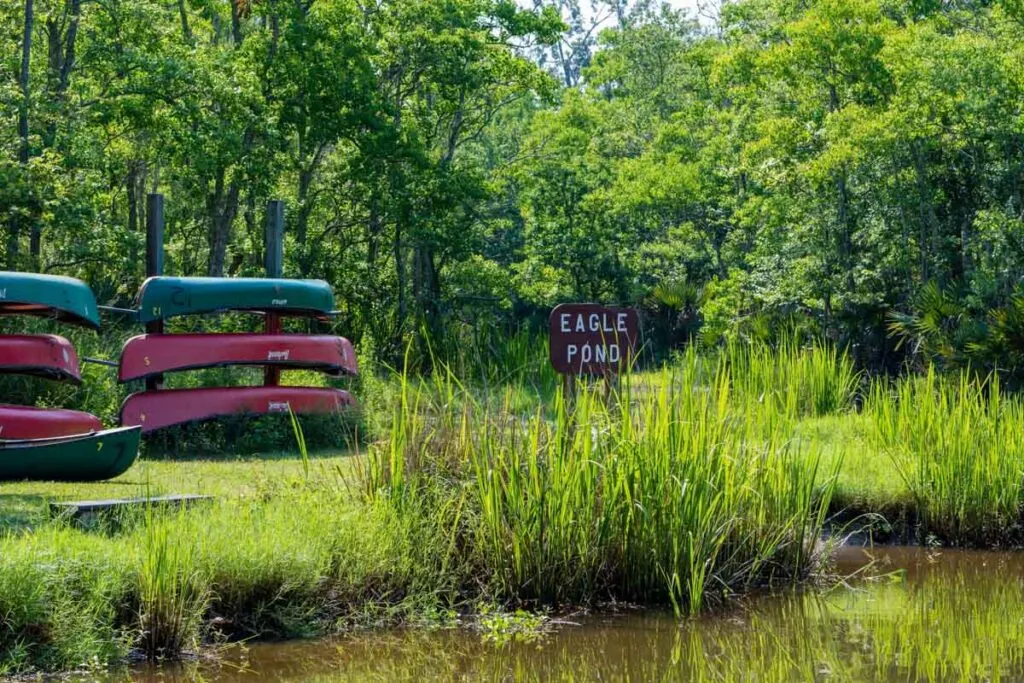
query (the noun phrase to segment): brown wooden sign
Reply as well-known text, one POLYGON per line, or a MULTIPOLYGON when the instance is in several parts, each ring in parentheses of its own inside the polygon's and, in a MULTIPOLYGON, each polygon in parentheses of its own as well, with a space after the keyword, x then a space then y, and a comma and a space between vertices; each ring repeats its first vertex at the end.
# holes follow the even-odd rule
POLYGON ((630 363, 636 349, 639 337, 639 318, 635 308, 609 307, 593 304, 561 304, 553 310, 549 319, 550 339, 550 359, 557 373, 569 375, 600 375, 619 372, 630 363))

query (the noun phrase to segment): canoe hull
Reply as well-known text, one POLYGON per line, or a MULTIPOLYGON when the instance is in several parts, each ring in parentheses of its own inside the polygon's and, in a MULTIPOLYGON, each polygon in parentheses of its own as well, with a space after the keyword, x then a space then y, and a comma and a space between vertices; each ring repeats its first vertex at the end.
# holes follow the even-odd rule
POLYGON ((356 404, 349 392, 334 389, 270 386, 249 387, 232 387, 164 390, 136 393, 126 399, 121 410, 121 425, 126 426, 141 426, 143 434, 169 426, 233 415, 249 414, 256 415, 293 412, 297 414, 329 414, 339 412, 356 404))
POLYGON ((178 334, 174 335, 143 335, 132 338, 124 345, 119 366, 119 382, 125 382, 145 378, 153 375, 186 370, 237 365, 269 366, 285 369, 310 369, 336 375, 357 373, 357 364, 353 347, 349 341, 341 337, 326 336, 241 334, 178 334))
POLYGON ((147 279, 140 290, 137 302, 139 321, 148 323, 180 316, 200 314, 224 310, 255 311, 292 315, 324 317, 334 310, 334 293, 326 282, 319 280, 303 280, 248 278, 181 278, 160 276, 147 279))
POLYGON ((94 294, 83 281, 67 277, 6 271, 0 271, 0 315, 27 315, 56 318, 60 321, 98 329, 100 325, 98 309, 94 294))
POLYGON ((77 482, 100 481, 116 477, 128 470, 137 458, 141 431, 137 426, 103 431, 83 436, 38 440, 0 442, 0 480, 8 481, 27 480, 68 481, 77 482))
POLYGON ((82 382, 78 357, 73 345, 65 338, 54 335, 0 335, 0 373, 30 375, 58 381, 82 382))
POLYGON ((46 439, 82 435, 102 431, 102 423, 98 418, 88 413, 70 410, 37 408, 27 406, 5 405, 0 404, 0 440, 6 441, 13 440, 46 439))

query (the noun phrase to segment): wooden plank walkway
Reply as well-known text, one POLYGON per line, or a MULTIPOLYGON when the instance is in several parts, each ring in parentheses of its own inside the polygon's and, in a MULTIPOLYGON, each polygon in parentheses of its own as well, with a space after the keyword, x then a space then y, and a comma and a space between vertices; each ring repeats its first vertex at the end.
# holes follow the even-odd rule
POLYGON ((80 521, 89 518, 99 517, 113 512, 137 508, 143 508, 150 505, 165 508, 174 508, 187 507, 200 502, 213 501, 213 496, 208 495, 180 494, 137 498, 119 499, 51 502, 49 506, 51 516, 80 521))

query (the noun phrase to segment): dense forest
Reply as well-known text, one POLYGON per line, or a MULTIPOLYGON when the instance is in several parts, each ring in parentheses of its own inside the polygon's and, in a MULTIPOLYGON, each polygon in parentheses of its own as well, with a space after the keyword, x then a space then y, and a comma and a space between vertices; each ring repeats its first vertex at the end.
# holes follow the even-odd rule
POLYGON ((337 328, 387 361, 400 357, 409 344, 421 351, 543 322, 551 305, 573 299, 641 305, 650 337, 659 350, 732 338, 764 338, 795 326, 846 345, 869 367, 896 366, 910 354, 951 364, 1012 367, 1024 361, 1024 6, 1021 0, 734 0, 701 19, 645 0, 0 0, 0 226, 5 268, 80 276, 106 304, 127 305, 144 277, 146 194, 162 192, 167 200, 167 271, 177 275, 260 276, 266 202, 287 201, 286 276, 326 278, 334 286, 342 313, 337 328))

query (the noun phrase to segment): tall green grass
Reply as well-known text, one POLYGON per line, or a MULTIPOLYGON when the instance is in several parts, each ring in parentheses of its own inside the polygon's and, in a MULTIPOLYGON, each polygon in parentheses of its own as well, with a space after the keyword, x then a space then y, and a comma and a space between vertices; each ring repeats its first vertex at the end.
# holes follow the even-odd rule
POLYGON ((305 636, 330 632, 353 622, 376 624, 484 600, 531 606, 591 603, 609 599, 671 606, 682 615, 756 588, 812 579, 824 555, 821 539, 842 455, 822 465, 822 443, 797 429, 810 418, 851 416, 860 406, 866 456, 891 461, 913 494, 924 531, 957 543, 990 544, 1011 539, 1019 522, 1024 470, 1024 402, 1003 394, 997 379, 945 378, 935 374, 872 383, 864 398, 857 395, 862 380, 844 354, 826 346, 731 347, 713 356, 687 350, 665 369, 623 376, 606 403, 603 383, 584 384, 571 402, 554 387, 548 398, 526 374, 493 374, 493 383, 435 362, 431 376, 375 378, 364 387, 382 430, 355 482, 308 474, 318 461, 305 459, 303 472, 261 494, 170 515, 151 511, 125 523, 116 536, 90 534, 54 524, 0 538, 0 672, 72 668, 90 660, 113 661, 134 648, 152 657, 173 656, 212 637, 305 636))
POLYGON ((1003 395, 997 374, 983 381, 970 372, 944 378, 931 367, 925 376, 908 378, 892 384, 881 380, 873 384, 864 409, 874 423, 874 446, 892 460, 915 499, 924 532, 957 544, 985 545, 1020 537, 1020 518, 1024 497, 1024 405, 1019 398, 1003 395))
POLYGON ((853 408, 861 376, 848 355, 833 345, 818 343, 803 345, 792 339, 785 340, 774 346, 763 344, 746 344, 734 341, 728 343, 722 353, 729 366, 730 377, 737 392, 764 401, 774 402, 776 409, 786 414, 801 417, 817 417, 844 412, 853 408))
POLYGON ((388 443, 371 454, 367 483, 371 497, 385 500, 401 513, 430 518, 448 539, 442 551, 449 566, 466 570, 465 585, 482 587, 497 600, 576 604, 606 597, 673 605, 678 612, 696 612, 709 600, 777 580, 804 579, 814 566, 814 549, 821 532, 831 490, 831 478, 819 476, 816 456, 789 442, 755 398, 735 395, 726 364, 720 362, 709 386, 699 382, 702 365, 692 360, 648 380, 644 391, 632 396, 629 377, 608 405, 599 391, 583 391, 569 406, 559 394, 555 414, 518 414, 500 405, 479 402, 449 373, 438 373, 432 388, 405 378, 388 443))
POLYGON ((140 648, 150 660, 176 656, 185 650, 196 650, 199 640, 199 631, 208 596, 208 588, 199 573, 195 557, 196 547, 192 544, 178 542, 174 535, 175 522, 180 527, 185 511, 181 511, 176 519, 159 515, 150 504, 146 509, 143 550, 137 578, 140 606, 139 618, 140 648))

